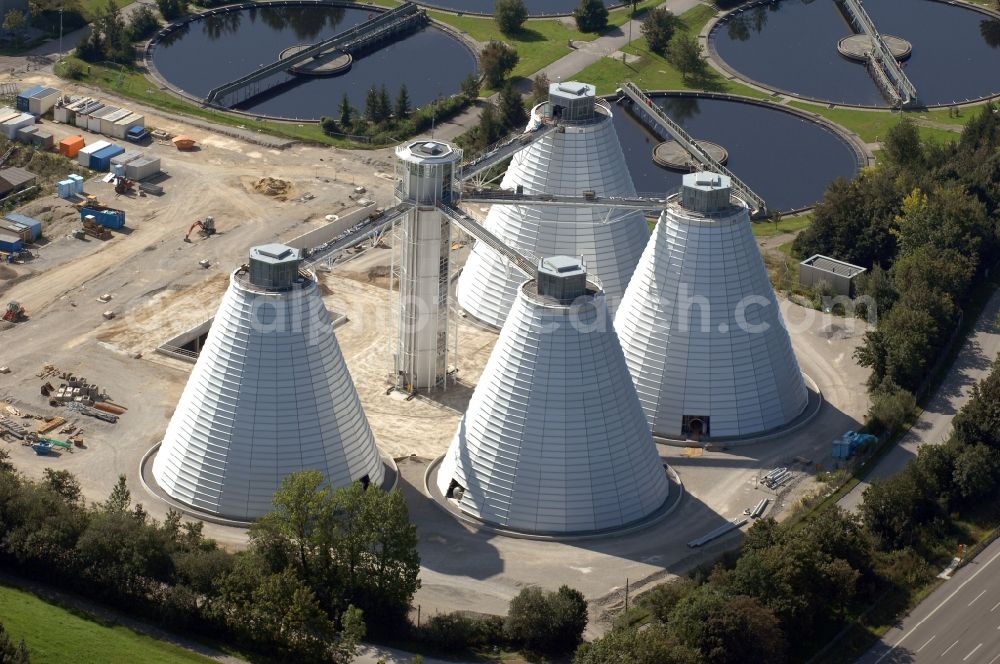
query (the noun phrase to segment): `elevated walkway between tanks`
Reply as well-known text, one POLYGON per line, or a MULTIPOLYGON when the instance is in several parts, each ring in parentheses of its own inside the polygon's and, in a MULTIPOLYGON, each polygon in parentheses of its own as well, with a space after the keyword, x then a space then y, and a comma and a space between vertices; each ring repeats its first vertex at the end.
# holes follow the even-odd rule
POLYGON ((448 219, 462 230, 492 249, 509 261, 511 264, 530 277, 535 274, 538 263, 537 258, 523 254, 504 243, 501 239, 458 209, 448 205, 442 205, 438 208, 448 219))
POLYGON ((240 78, 212 89, 205 98, 206 105, 228 107, 240 103, 287 81, 295 75, 294 71, 317 57, 327 56, 336 51, 352 55, 386 40, 393 39, 403 33, 426 24, 429 20, 424 11, 412 3, 407 2, 398 7, 380 14, 367 22, 344 31, 328 39, 297 51, 260 68, 240 78))
POLYGON ((916 88, 902 70, 896 58, 888 46, 859 0, 837 0, 837 4, 849 22, 869 38, 871 47, 865 51, 866 65, 874 81, 888 101, 895 107, 908 107, 918 104, 916 88))
POLYGON ((732 186, 738 197, 747 202, 754 216, 767 216, 767 203, 746 184, 710 154, 679 125, 675 122, 640 88, 629 80, 625 80, 619 90, 632 102, 637 113, 650 123, 664 130, 687 151, 703 170, 725 175, 731 178, 732 186))
POLYGON ((560 129, 558 123, 546 123, 535 129, 529 129, 522 133, 515 133, 499 141, 488 148, 482 153, 463 165, 461 179, 465 181, 473 179, 511 156, 518 151, 527 147, 551 133, 560 129))

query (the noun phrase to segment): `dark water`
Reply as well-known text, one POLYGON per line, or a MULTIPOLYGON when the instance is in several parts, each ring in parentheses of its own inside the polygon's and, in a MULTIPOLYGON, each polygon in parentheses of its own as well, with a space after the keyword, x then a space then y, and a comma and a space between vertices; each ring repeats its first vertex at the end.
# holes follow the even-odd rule
MULTIPOLYGON (((485 14, 492 14, 494 9, 494 0, 415 0, 419 4, 456 11, 485 14)), ((562 15, 571 14, 580 4, 580 0, 523 0, 530 16, 550 15, 562 15)), ((625 0, 604 0, 605 5, 610 8, 624 4, 625 0)))
MULTIPOLYGON (((171 34, 158 44, 153 56, 156 67, 167 80, 188 93, 203 97, 214 87, 243 76, 261 65, 274 61, 283 49, 293 45, 320 41, 367 20, 370 12, 357 9, 302 6, 240 10, 197 20, 171 34)), ((280 93, 255 98, 240 109, 268 115, 308 119, 339 115, 337 108, 345 91, 355 108, 363 109, 367 91, 373 85, 385 84, 393 99, 402 84, 406 84, 411 102, 415 107, 458 91, 460 81, 475 70, 475 60, 469 50, 456 39, 435 28, 425 28, 377 51, 358 58, 346 74, 327 78, 300 77, 294 85, 280 88, 280 93)))
MULTIPOLYGON (((806 96, 837 102, 884 106, 886 102, 875 86, 863 64, 847 60, 837 53, 837 41, 853 32, 833 0, 782 0, 768 5, 748 8, 714 30, 711 39, 718 54, 734 69, 764 84, 806 96)), ((912 56, 902 64, 904 71, 917 88, 920 101, 928 105, 945 104, 988 96, 1000 91, 1000 22, 973 10, 926 0, 865 0, 864 5, 881 33, 902 37, 913 44, 912 56)))
MULTIPOLYGON (((655 101, 694 138, 715 142, 729 151, 728 168, 766 200, 771 210, 790 210, 810 205, 820 200, 828 184, 838 177, 852 178, 857 170, 854 153, 844 140, 826 128, 786 112, 733 101, 684 97, 660 97, 655 101)), ((682 173, 657 166, 651 159, 653 149, 659 142, 622 106, 613 106, 615 126, 637 191, 651 193, 668 192, 680 186, 682 173)))

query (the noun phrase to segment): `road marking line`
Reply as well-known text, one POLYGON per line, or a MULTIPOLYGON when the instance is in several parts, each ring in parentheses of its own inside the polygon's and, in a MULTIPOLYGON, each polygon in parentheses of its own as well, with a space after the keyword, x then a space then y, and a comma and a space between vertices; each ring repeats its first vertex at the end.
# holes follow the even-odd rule
POLYGON ((988 663, 990 664, 994 664, 999 658, 1000 660, 1000 654, 998 654, 988 663))
POLYGON ((930 613, 907 632, 902 635, 899 640, 877 659, 874 664, 878 664, 880 662, 905 640, 914 630, 918 628, 931 617, 943 606, 948 602, 970 582, 987 567, 1000 557, 1000 550, 991 557, 991 558, 972 574, 969 578, 964 581, 947 597, 938 604, 930 613))
POLYGON ((970 606, 976 601, 984 594, 985 594, 986 590, 981 591, 968 605, 969 606, 970 606))
POLYGON ((975 647, 970 653, 963 658, 963 661, 967 661, 983 644, 981 643, 975 647))
POLYGON ((921 651, 928 645, 933 641, 936 635, 932 635, 920 648, 918 648, 916 652, 918 653, 921 651))
POLYGON ((999 606, 1000 608, 1000 603, 999 601, 996 605, 995 604, 991 610, 991 612, 994 612, 999 606))
POLYGON ((951 649, 955 647, 959 641, 957 639, 955 642, 944 651, 941 653, 941 657, 944 657, 951 649))

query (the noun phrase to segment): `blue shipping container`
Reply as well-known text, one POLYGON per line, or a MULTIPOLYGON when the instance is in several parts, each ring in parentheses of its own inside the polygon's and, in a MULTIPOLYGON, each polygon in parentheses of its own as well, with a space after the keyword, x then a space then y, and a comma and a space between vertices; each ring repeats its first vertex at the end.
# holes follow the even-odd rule
POLYGON ((115 145, 111 145, 91 154, 89 167, 93 170, 105 172, 110 170, 110 159, 124 153, 125 149, 123 147, 115 145))
POLYGON ((67 179, 73 183, 73 193, 82 194, 84 189, 84 178, 77 174, 70 174, 67 179))
POLYGON ((42 222, 36 219, 17 213, 8 213, 5 218, 9 220, 23 224, 31 229, 31 236, 33 240, 38 239, 42 233, 42 222))
POLYGON ((57 183, 57 192, 59 197, 65 199, 71 198, 75 193, 75 186, 73 180, 68 180, 61 181, 57 183))
POLYGON ((44 89, 44 86, 40 85, 36 85, 23 91, 16 96, 16 108, 18 111, 27 112, 29 109, 29 98, 44 89))
POLYGON ((113 210, 98 210, 88 207, 84 207, 80 209, 81 215, 81 220, 88 215, 94 215, 96 223, 107 228, 114 229, 124 228, 125 220, 124 212, 113 210))
POLYGON ((21 240, 13 235, 2 234, 0 237, 0 251, 13 252, 21 252, 23 247, 21 240))

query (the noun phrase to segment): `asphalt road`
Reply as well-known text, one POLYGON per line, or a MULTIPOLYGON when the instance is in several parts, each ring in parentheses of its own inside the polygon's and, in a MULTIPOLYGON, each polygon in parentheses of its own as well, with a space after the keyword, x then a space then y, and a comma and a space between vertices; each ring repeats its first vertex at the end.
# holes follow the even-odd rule
POLYGON ((919 446, 923 444, 937 444, 943 441, 950 432, 952 418, 967 403, 973 386, 987 376, 994 360, 1000 352, 1000 332, 997 328, 997 317, 1000 310, 1000 289, 993 295, 981 313, 972 332, 963 345, 959 354, 946 377, 912 428, 902 439, 872 470, 867 477, 838 502, 841 507, 849 511, 856 511, 871 480, 883 479, 901 471, 908 461, 914 457, 919 446))
POLYGON ((878 644, 859 660, 857 664, 950 663, 977 664, 994 664, 1000 661, 1000 540, 997 540, 937 589, 896 627, 889 631, 878 644))

